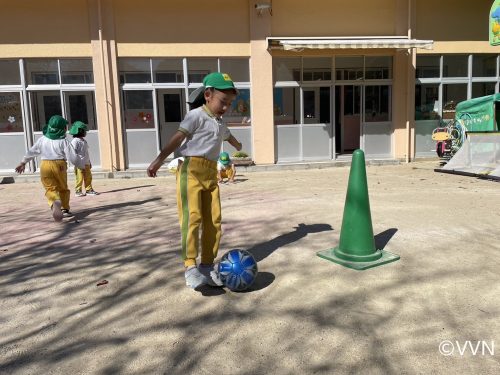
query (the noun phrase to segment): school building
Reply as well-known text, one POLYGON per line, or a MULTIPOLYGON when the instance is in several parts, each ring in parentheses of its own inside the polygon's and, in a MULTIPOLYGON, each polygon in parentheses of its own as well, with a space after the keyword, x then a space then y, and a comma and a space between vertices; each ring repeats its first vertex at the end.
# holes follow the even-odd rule
MULTIPOLYGON (((94 167, 105 171, 146 168, 176 129, 188 110, 186 99, 209 72, 219 71, 229 73, 239 90, 239 95, 224 118, 256 165, 293 162, 345 160, 358 148, 364 149, 367 159, 394 159, 408 161, 435 155, 431 132, 443 120, 453 118, 455 105, 462 100, 499 92, 500 46, 492 46, 488 41, 492 0, 213 0, 70 0, 0 0, 2 19, 0 26, 0 171, 12 171, 27 150, 41 134, 42 127, 53 114, 61 114, 71 122, 79 120, 89 124, 88 140, 94 167)), ((230 145, 224 144, 224 150, 234 151, 230 145)))

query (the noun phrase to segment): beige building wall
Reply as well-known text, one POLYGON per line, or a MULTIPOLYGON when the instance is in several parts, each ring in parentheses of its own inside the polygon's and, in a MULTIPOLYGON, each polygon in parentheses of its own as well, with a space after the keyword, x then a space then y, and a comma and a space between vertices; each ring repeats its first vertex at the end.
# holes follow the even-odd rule
POLYGON ((248 0, 213 0, 209 1, 189 0, 147 0, 148 6, 138 6, 138 2, 134 0, 114 0, 115 26, 118 56, 144 56, 148 57, 161 56, 177 56, 181 57, 200 56, 249 56, 250 51, 249 42, 249 13, 248 0))
POLYGON ((415 1, 416 20, 414 36, 419 39, 430 39, 434 40, 434 49, 419 51, 421 53, 436 53, 440 54, 453 53, 499 53, 499 46, 490 46, 488 37, 489 27, 488 16, 492 4, 492 0, 442 0, 438 1, 430 0, 412 0, 415 1))
POLYGON ((275 149, 273 99, 273 85, 272 56, 267 50, 267 42, 266 37, 270 35, 271 31, 271 15, 266 11, 259 15, 254 8, 253 2, 249 0, 250 14, 250 23, 251 39, 250 43, 251 53, 250 67, 251 91, 251 106, 252 128, 254 159, 257 164, 274 164, 276 160, 275 149))
POLYGON ((0 58, 41 57, 90 57, 92 53, 90 43, 90 36, 87 0, 74 0, 70 2, 66 0, 24 0, 20 1, 0 1, 1 12, 0 33, 0 58))
POLYGON ((319 0, 315 1, 293 0, 273 0, 272 36, 291 36, 295 37, 322 36, 373 36, 394 35, 395 31, 396 0, 319 0))
POLYGON ((318 0, 314 1, 292 0, 272 0, 272 13, 265 11, 259 14, 254 8, 256 0, 215 0, 208 2, 197 0, 149 0, 141 4, 134 0, 23 0, 2 2, 2 22, 0 26, 0 58, 46 58, 89 57, 93 58, 102 165, 104 169, 125 169, 117 61, 118 57, 217 57, 250 57, 253 144, 255 159, 258 164, 272 163, 276 162, 272 104, 273 98, 272 56, 318 56, 383 54, 394 56, 393 115, 394 132, 393 137, 394 157, 409 159, 414 155, 414 93, 415 53, 498 53, 498 48, 488 45, 488 16, 491 0, 478 0, 474 2, 474 12, 470 11, 472 5, 469 0, 318 0), (267 36, 294 36, 299 37, 322 36, 387 36, 391 35, 406 36, 417 39, 431 39, 435 41, 433 50, 313 50, 297 52, 268 51, 266 41, 267 36))
POLYGON ((121 119, 120 94, 118 76, 116 44, 114 30, 114 15, 113 2, 108 0, 88 0, 89 8, 89 22, 90 26, 96 101, 96 111, 99 128, 101 167, 106 170, 122 170, 126 168, 124 139, 121 119))

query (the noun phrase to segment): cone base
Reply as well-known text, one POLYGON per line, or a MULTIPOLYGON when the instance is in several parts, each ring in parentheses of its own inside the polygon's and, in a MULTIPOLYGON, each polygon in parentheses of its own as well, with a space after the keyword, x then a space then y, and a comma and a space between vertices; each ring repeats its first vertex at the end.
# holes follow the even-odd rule
POLYGON ((383 250, 378 250, 383 254, 380 258, 376 260, 367 262, 357 262, 345 260, 340 258, 336 256, 333 248, 326 250, 320 251, 316 254, 320 257, 341 265, 352 269, 359 270, 363 270, 399 260, 400 256, 383 250))

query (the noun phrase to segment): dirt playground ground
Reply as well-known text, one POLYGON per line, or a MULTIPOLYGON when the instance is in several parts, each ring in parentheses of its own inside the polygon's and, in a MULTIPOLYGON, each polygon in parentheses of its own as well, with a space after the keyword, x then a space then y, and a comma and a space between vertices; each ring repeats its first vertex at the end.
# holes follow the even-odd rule
POLYGON ((0 184, 0 374, 242 374, 499 374, 500 366, 500 182, 434 172, 435 162, 367 167, 371 213, 376 245, 402 257, 399 261, 363 271, 352 270, 318 257, 316 252, 338 246, 350 167, 239 173, 235 184, 221 186, 223 233, 219 257, 233 247, 249 250, 258 261, 259 275, 251 289, 241 293, 207 287, 198 292, 186 288, 179 251, 180 237, 176 206, 174 177, 95 180, 94 188, 103 193, 97 197, 70 198, 76 217, 54 224, 39 182, 0 184))

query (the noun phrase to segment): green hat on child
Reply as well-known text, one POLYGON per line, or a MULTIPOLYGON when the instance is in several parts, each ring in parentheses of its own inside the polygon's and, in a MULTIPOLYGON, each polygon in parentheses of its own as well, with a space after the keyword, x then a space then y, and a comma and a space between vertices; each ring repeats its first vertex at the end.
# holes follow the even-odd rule
POLYGON ((212 87, 218 90, 224 90, 233 89, 236 93, 238 92, 235 87, 233 82, 229 75, 224 73, 215 72, 211 73, 204 77, 203 82, 203 86, 206 88, 210 88, 212 87))
POLYGON ((230 157, 228 153, 227 152, 223 152, 219 155, 219 159, 220 163, 224 165, 228 165, 230 162, 230 157))
POLYGON ((86 132, 87 132, 88 128, 86 124, 80 121, 75 121, 72 126, 69 132, 72 135, 78 135, 78 134, 80 130, 81 129, 86 132))
POLYGON ((66 135, 66 126, 69 122, 60 115, 55 115, 50 118, 48 123, 43 127, 42 132, 44 136, 52 140, 64 139, 66 135))

